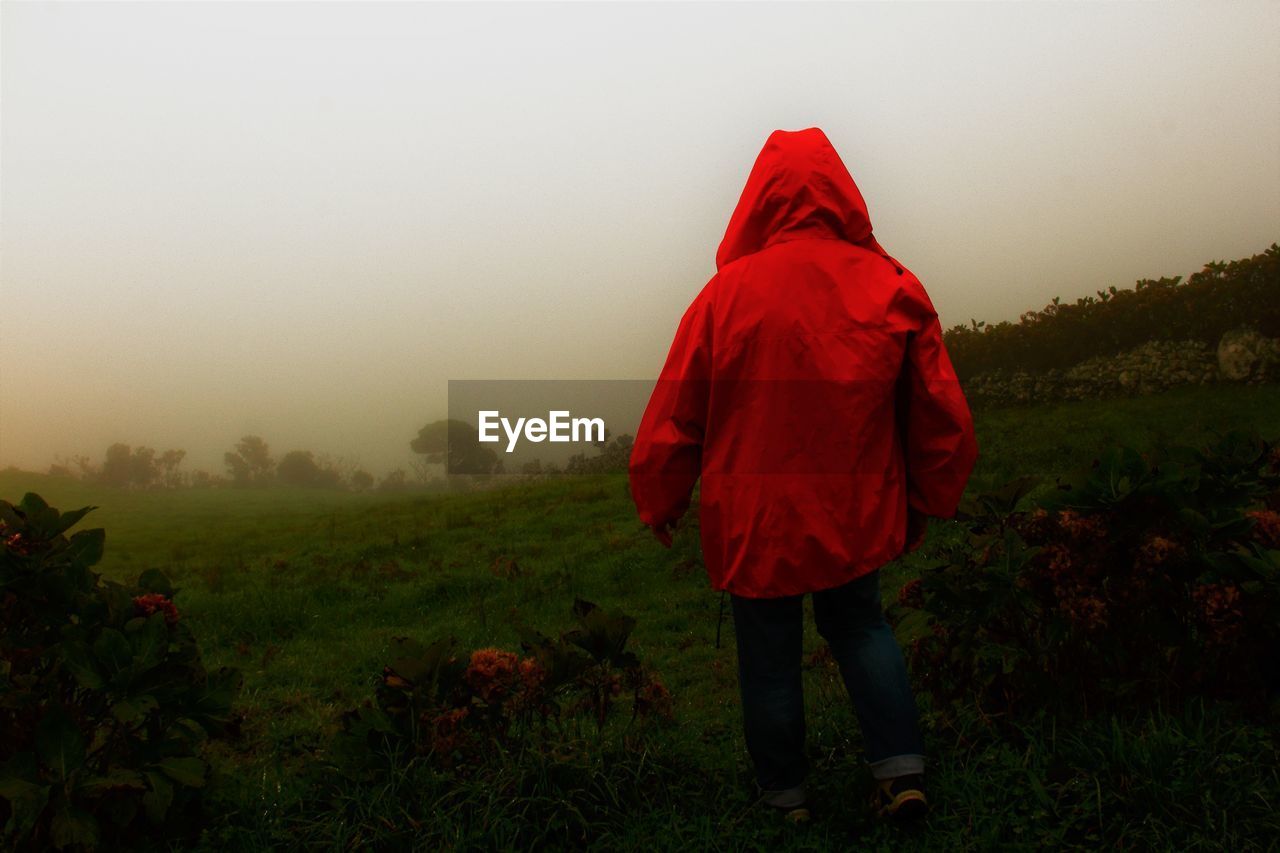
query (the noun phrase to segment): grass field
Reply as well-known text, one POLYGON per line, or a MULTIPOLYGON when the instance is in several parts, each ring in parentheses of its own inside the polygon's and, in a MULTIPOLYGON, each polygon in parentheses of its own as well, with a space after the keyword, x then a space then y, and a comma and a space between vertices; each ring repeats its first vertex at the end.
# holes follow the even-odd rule
MULTIPOLYGON (((368 698, 395 635, 429 640, 452 634, 466 647, 519 648, 509 611, 548 634, 571 627, 569 609, 576 595, 637 617, 631 648, 658 671, 676 698, 677 723, 658 733, 650 754, 602 758, 582 795, 598 803, 590 842, 606 849, 819 849, 912 847, 943 850, 1106 845, 1142 849, 1274 849, 1280 842, 1280 757, 1274 732, 1240 722, 1229 708, 1182 708, 1134 719, 1029 722, 1020 739, 995 740, 976 725, 927 729, 933 811, 924 827, 906 832, 876 824, 866 812, 869 775, 860 762, 858 724, 833 668, 806 671, 806 704, 817 821, 807 828, 783 828, 750 809, 752 776, 741 733, 732 620, 726 609, 721 648, 714 648, 720 599, 702 571, 695 531, 682 529, 672 550, 661 548, 637 521, 621 475, 514 484, 485 492, 444 496, 353 494, 277 489, 130 493, 10 470, 0 473, 0 496, 12 501, 33 490, 58 509, 98 506, 79 526, 106 528, 105 575, 122 578, 156 566, 176 580, 178 606, 197 634, 209 665, 234 664, 246 673, 244 739, 209 749, 220 776, 210 792, 216 809, 203 843, 209 849, 404 847, 480 849, 568 844, 553 786, 535 787, 524 801, 502 801, 418 772, 379 789, 346 786, 342 802, 315 799, 317 764, 342 712, 368 698), (496 558, 514 558, 525 574, 502 580, 488 570, 496 558)), ((1051 478, 1089 459, 1107 444, 1197 443, 1217 430, 1254 427, 1270 440, 1280 439, 1280 388, 1187 388, 1152 397, 977 412, 980 459, 970 486, 981 489, 1027 473, 1051 478)), ((957 523, 935 521, 923 549, 885 568, 884 589, 888 599, 939 542, 962 533, 957 523)), ((820 646, 806 599, 806 655, 820 646)), ((937 721, 922 699, 927 724, 937 721)))

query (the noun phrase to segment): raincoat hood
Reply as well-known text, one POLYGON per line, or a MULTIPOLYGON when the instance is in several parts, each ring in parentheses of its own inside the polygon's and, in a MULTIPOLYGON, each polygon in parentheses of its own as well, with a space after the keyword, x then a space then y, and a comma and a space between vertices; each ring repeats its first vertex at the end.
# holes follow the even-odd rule
POLYGON ((716 255, 717 269, 778 242, 802 238, 840 239, 885 254, 872 235, 872 227, 864 199, 846 167, 823 131, 816 127, 795 131, 774 130, 758 155, 716 255))

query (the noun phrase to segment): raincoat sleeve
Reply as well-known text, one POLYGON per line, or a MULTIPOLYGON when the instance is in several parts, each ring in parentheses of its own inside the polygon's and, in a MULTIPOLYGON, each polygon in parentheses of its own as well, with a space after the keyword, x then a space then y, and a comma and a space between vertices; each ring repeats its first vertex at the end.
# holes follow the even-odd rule
POLYGON ((928 516, 950 518, 954 516, 977 458, 978 450, 971 412, 943 342, 940 320, 922 287, 918 292, 924 308, 919 329, 909 332, 898 388, 898 414, 904 452, 909 506, 928 516))
POLYGON ((702 449, 710 388, 711 352, 711 312, 704 290, 683 315, 667 358, 650 398, 636 435, 629 462, 629 485, 640 519, 654 529, 677 522, 688 508, 693 487, 700 476, 702 449))

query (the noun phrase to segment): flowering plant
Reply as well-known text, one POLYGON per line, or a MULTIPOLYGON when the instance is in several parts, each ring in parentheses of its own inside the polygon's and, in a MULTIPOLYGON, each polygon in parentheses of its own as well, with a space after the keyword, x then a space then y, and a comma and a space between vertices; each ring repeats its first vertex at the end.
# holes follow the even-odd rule
POLYGON ((902 590, 890 614, 915 635, 908 655, 916 677, 940 704, 975 701, 986 715, 1006 715, 1044 706, 1079 706, 1086 711, 1125 704, 1173 700, 1193 694, 1232 697, 1259 705, 1280 687, 1265 667, 1280 646, 1280 550, 1276 550, 1276 510, 1280 508, 1280 469, 1276 448, 1250 432, 1235 431, 1206 448, 1169 447, 1144 454, 1128 447, 1106 449, 1092 464, 1058 480, 1056 490, 1021 508, 1037 481, 1023 477, 995 490, 966 497, 959 514, 970 534, 902 590))
POLYGON ((375 698, 344 714, 336 748, 341 762, 375 774, 385 770, 385 757, 405 752, 463 776, 471 775, 499 752, 546 745, 567 731, 565 725, 588 713, 600 732, 624 687, 632 696, 632 720, 672 719, 672 696, 663 683, 624 647, 635 620, 578 599, 572 611, 580 626, 553 639, 522 624, 513 612, 512 619, 522 639, 522 654, 488 646, 462 654, 452 636, 426 646, 409 638, 394 638, 392 662, 383 668, 375 690, 375 698))
POLYGON ((66 534, 92 507, 61 513, 30 492, 19 504, 0 502, 0 731, 0 847, 7 849, 121 848, 143 838, 152 841, 187 837, 199 829, 196 815, 209 769, 196 750, 207 736, 234 733, 240 721, 230 708, 241 687, 240 673, 232 669, 206 670, 194 637, 173 603, 174 590, 163 573, 150 569, 129 585, 104 580, 91 569, 102 557, 105 535, 101 528, 66 534))

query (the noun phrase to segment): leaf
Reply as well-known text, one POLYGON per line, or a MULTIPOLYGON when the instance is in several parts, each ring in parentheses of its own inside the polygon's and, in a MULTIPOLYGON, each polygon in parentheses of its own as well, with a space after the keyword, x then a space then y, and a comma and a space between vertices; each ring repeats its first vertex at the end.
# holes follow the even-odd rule
POLYGON ((18 509, 29 518, 34 514, 49 508, 48 504, 37 494, 32 492, 27 492, 17 507, 18 509))
POLYGON ((72 535, 68 541, 68 555, 75 564, 84 567, 95 565, 100 561, 104 553, 105 541, 105 531, 102 527, 80 531, 72 535))
POLYGON ((36 784, 29 779, 37 777, 38 771, 28 752, 17 756, 0 769, 0 796, 10 804, 10 818, 6 830, 10 836, 21 837, 36 824, 48 801, 52 786, 36 784))
POLYGON ((597 609, 597 605, 589 601, 576 597, 572 606, 572 615, 580 620, 592 611, 597 609))
POLYGON ((141 773, 127 768, 114 767, 110 769, 106 774, 90 778, 81 785, 80 789, 90 794, 99 795, 109 790, 123 788, 137 790, 146 790, 146 784, 141 773))
POLYGON ((1181 523, 1187 527, 1198 538, 1206 536, 1210 531, 1210 524, 1208 519, 1204 515, 1197 511, 1188 507, 1178 508, 1177 515, 1181 523))
POLYGON ((394 657, 390 666, 397 674, 415 684, 431 682, 450 659, 456 644, 456 638, 451 636, 436 641, 427 646, 408 638, 395 638, 394 657))
POLYGON ((152 568, 142 572, 138 579, 137 585, 146 592, 163 594, 167 597, 172 598, 174 590, 168 577, 160 569, 152 568))
POLYGON ((61 779, 65 779, 83 764, 85 753, 85 743, 81 732, 60 704, 53 704, 45 714, 38 727, 36 737, 36 745, 37 751, 44 764, 54 770, 61 779))
POLYGON ((540 664, 547 673, 546 685, 549 689, 553 689, 574 679, 592 665, 592 659, 566 642, 567 635, 554 645, 539 651, 537 655, 540 664))
POLYGON ((80 641, 66 640, 59 646, 59 654, 65 667, 75 678, 80 685, 91 690, 97 690, 105 687, 105 680, 94 661, 86 644, 80 641))
POLYGON ((636 623, 634 618, 626 615, 607 612, 594 606, 578 617, 583 629, 566 632, 564 638, 585 650, 598 662, 609 660, 618 663, 628 638, 636 623))
POLYGON ((93 644, 93 653, 97 661, 108 674, 117 674, 129 669, 132 664, 134 655, 128 639, 119 631, 112 628, 104 628, 93 644))
POLYGON ((141 696, 125 699, 114 704, 111 708, 112 715, 121 722, 128 724, 136 724, 142 720, 150 713, 159 707, 158 702, 154 696, 146 694, 141 696))
POLYGON ((149 818, 155 824, 162 823, 173 800, 173 789, 172 784, 162 773, 148 770, 143 772, 152 788, 143 795, 143 804, 149 818))
POLYGON ((998 501, 998 506, 1005 514, 1014 512, 1022 498, 1039 485, 1041 478, 1030 475, 1026 475, 1009 481, 991 493, 992 497, 998 501))
POLYGON ((203 760, 195 757, 169 757, 155 765, 170 778, 179 783, 189 787, 202 787, 205 783, 206 766, 203 760))
POLYGON ((145 618, 144 622, 129 633, 128 640, 131 651, 134 657, 133 664, 137 675, 148 671, 162 663, 169 648, 169 635, 164 612, 158 611, 145 618))
POLYGON ((0 521, 4 522, 8 527, 19 530, 25 528, 25 519, 15 508, 13 504, 6 500, 0 499, 0 521))
POLYGON ((915 638, 924 635, 927 630, 930 617, 926 611, 917 609, 907 609, 900 617, 897 629, 900 637, 915 638))
POLYGON ((51 833, 53 845, 60 850, 73 845, 79 845, 91 849, 97 846, 99 838, 97 820, 90 814, 63 801, 54 813, 51 825, 51 833))
POLYGON ((55 534, 63 533, 77 523, 89 512, 98 508, 95 506, 87 506, 79 509, 62 513, 56 526, 55 534))

